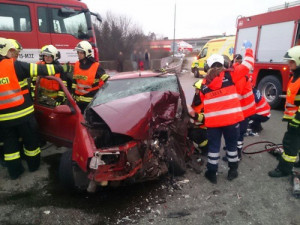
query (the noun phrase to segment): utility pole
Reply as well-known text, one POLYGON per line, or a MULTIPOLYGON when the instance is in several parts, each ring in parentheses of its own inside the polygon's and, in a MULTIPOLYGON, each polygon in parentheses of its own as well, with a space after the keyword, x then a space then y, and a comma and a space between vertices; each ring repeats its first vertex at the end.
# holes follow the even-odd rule
POLYGON ((173 41, 172 45, 173 43, 173 59, 174 61, 175 47, 175 38, 176 24, 176 0, 175 1, 174 16, 174 28, 173 41))

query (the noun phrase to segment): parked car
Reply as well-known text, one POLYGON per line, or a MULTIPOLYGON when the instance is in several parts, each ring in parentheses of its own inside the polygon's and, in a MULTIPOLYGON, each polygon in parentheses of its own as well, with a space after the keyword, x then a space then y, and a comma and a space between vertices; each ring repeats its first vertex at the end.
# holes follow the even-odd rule
POLYGON ((47 101, 39 92, 39 82, 37 83, 35 105, 35 111, 42 136, 47 140, 59 146, 65 146, 71 148, 62 155, 59 170, 59 174, 61 181, 66 187, 84 189, 90 192, 95 191, 97 186, 117 185, 132 181, 137 182, 155 179, 169 172, 179 176, 185 172, 185 159, 194 151, 190 146, 187 138, 188 116, 184 94, 177 76, 169 73, 157 73, 149 71, 141 72, 126 72, 117 74, 109 79, 105 85, 101 88, 85 111, 83 116, 68 90, 58 78, 51 77, 46 78, 58 81, 61 88, 66 94, 66 101, 58 106, 54 99, 47 101))

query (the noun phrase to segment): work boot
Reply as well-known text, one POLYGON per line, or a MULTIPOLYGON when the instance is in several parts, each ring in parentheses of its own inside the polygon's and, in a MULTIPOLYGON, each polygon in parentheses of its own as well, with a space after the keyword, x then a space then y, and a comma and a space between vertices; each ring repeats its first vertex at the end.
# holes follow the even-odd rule
POLYGON ((217 172, 208 170, 205 172, 205 176, 211 183, 216 184, 217 184, 217 178, 216 173, 217 172))
POLYGON ((264 128, 260 125, 262 124, 257 124, 259 125, 252 126, 252 129, 253 133, 260 133, 263 129, 264 128))
POLYGON ((22 165, 20 160, 15 160, 11 161, 7 161, 7 166, 9 175, 12 180, 14 180, 20 177, 20 176, 24 171, 24 167, 22 165))
POLYGON ((227 180, 228 179, 230 181, 238 177, 238 171, 235 169, 230 169, 228 172, 227 180))
POLYGON ((222 157, 222 159, 224 162, 228 162, 228 159, 226 155, 222 157))
POLYGON ((33 172, 39 169, 40 165, 40 154, 39 154, 34 157, 27 157, 26 159, 29 171, 32 172, 33 172))
POLYGON ((268 175, 271 177, 282 177, 289 176, 289 174, 287 173, 282 172, 280 169, 276 168, 277 169, 268 172, 268 175))

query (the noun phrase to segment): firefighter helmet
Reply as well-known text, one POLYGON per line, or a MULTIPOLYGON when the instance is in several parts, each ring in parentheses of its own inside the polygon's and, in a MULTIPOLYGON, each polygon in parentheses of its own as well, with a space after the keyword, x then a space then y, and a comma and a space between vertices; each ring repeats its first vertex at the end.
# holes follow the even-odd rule
POLYGON ((214 63, 221 63, 219 64, 224 65, 224 57, 222 55, 216 54, 212 54, 207 60, 207 64, 209 67, 210 69, 214 63))
POLYGON ((201 89, 202 81, 204 80, 201 79, 199 80, 193 84, 194 87, 198 89, 201 89))
POLYGON ((7 39, 10 41, 14 44, 16 50, 20 52, 22 50, 23 50, 22 46, 17 40, 13 39, 7 39))
POLYGON ((87 41, 83 41, 79 42, 75 48, 76 51, 81 51, 85 53, 85 57, 94 57, 93 51, 92 49, 92 45, 87 41))
POLYGON ((300 46, 295 46, 291 48, 286 52, 285 56, 284 54, 284 59, 287 60, 293 60, 295 62, 297 67, 300 66, 300 46))
POLYGON ((1 38, 0 36, 0 55, 2 56, 6 56, 8 52, 10 49, 14 49, 15 47, 13 43, 9 40, 5 38, 1 38))
POLYGON ((52 45, 46 45, 41 48, 40 56, 40 60, 43 60, 43 56, 52 56, 54 61, 58 60, 60 57, 60 53, 57 49, 57 48, 52 45))

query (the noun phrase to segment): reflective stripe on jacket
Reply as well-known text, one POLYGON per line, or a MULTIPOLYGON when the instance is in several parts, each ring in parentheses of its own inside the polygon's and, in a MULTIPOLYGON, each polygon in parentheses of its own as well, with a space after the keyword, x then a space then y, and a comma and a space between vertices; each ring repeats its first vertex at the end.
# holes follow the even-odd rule
MULTIPOLYGON (((58 82, 54 80, 50 80, 45 78, 40 78, 40 82, 39 86, 44 90, 44 94, 50 97, 52 97, 54 98, 58 96, 58 91, 60 90, 60 86, 58 82)), ((60 78, 60 73, 58 73, 54 75, 55 77, 60 78)), ((45 62, 40 62, 37 64, 45 64, 45 62)))
POLYGON ((239 93, 239 98, 242 110, 245 118, 246 118, 255 114, 256 110, 255 98, 254 97, 252 89, 252 85, 250 81, 246 81, 246 82, 243 89, 242 90, 240 95, 239 93))
POLYGON ((14 65, 14 60, 12 59, 3 59, 0 63, 0 109, 5 109, 15 107, 20 105, 24 103, 24 94, 28 93, 28 89, 22 90, 21 85, 23 88, 24 84, 24 80, 19 83, 15 70, 14 65))
POLYGON ((270 106, 266 100, 264 96, 261 96, 260 102, 256 103, 256 114, 259 115, 267 117, 270 117, 271 115, 270 111, 271 107, 270 106))
POLYGON ((231 125, 244 120, 244 118, 237 92, 230 75, 229 72, 223 72, 219 75, 222 79, 222 85, 220 89, 215 90, 211 90, 206 84, 206 80, 203 81, 201 89, 201 94, 203 94, 204 111, 205 119, 205 127, 221 127, 231 125), (203 90, 206 89, 206 91, 203 90))
POLYGON ((288 84, 287 94, 286 98, 285 109, 283 119, 288 120, 290 120, 294 118, 295 117, 295 113, 298 111, 300 103, 300 78, 299 78, 294 82, 292 82, 293 78, 292 76, 288 84))
POLYGON ((75 94, 78 95, 85 95, 92 91, 99 89, 99 86, 93 87, 93 85, 95 82, 95 78, 99 64, 98 62, 93 63, 89 69, 87 70, 80 69, 80 63, 78 62, 76 62, 74 68, 74 72, 73 79, 76 80, 76 85, 75 94))

